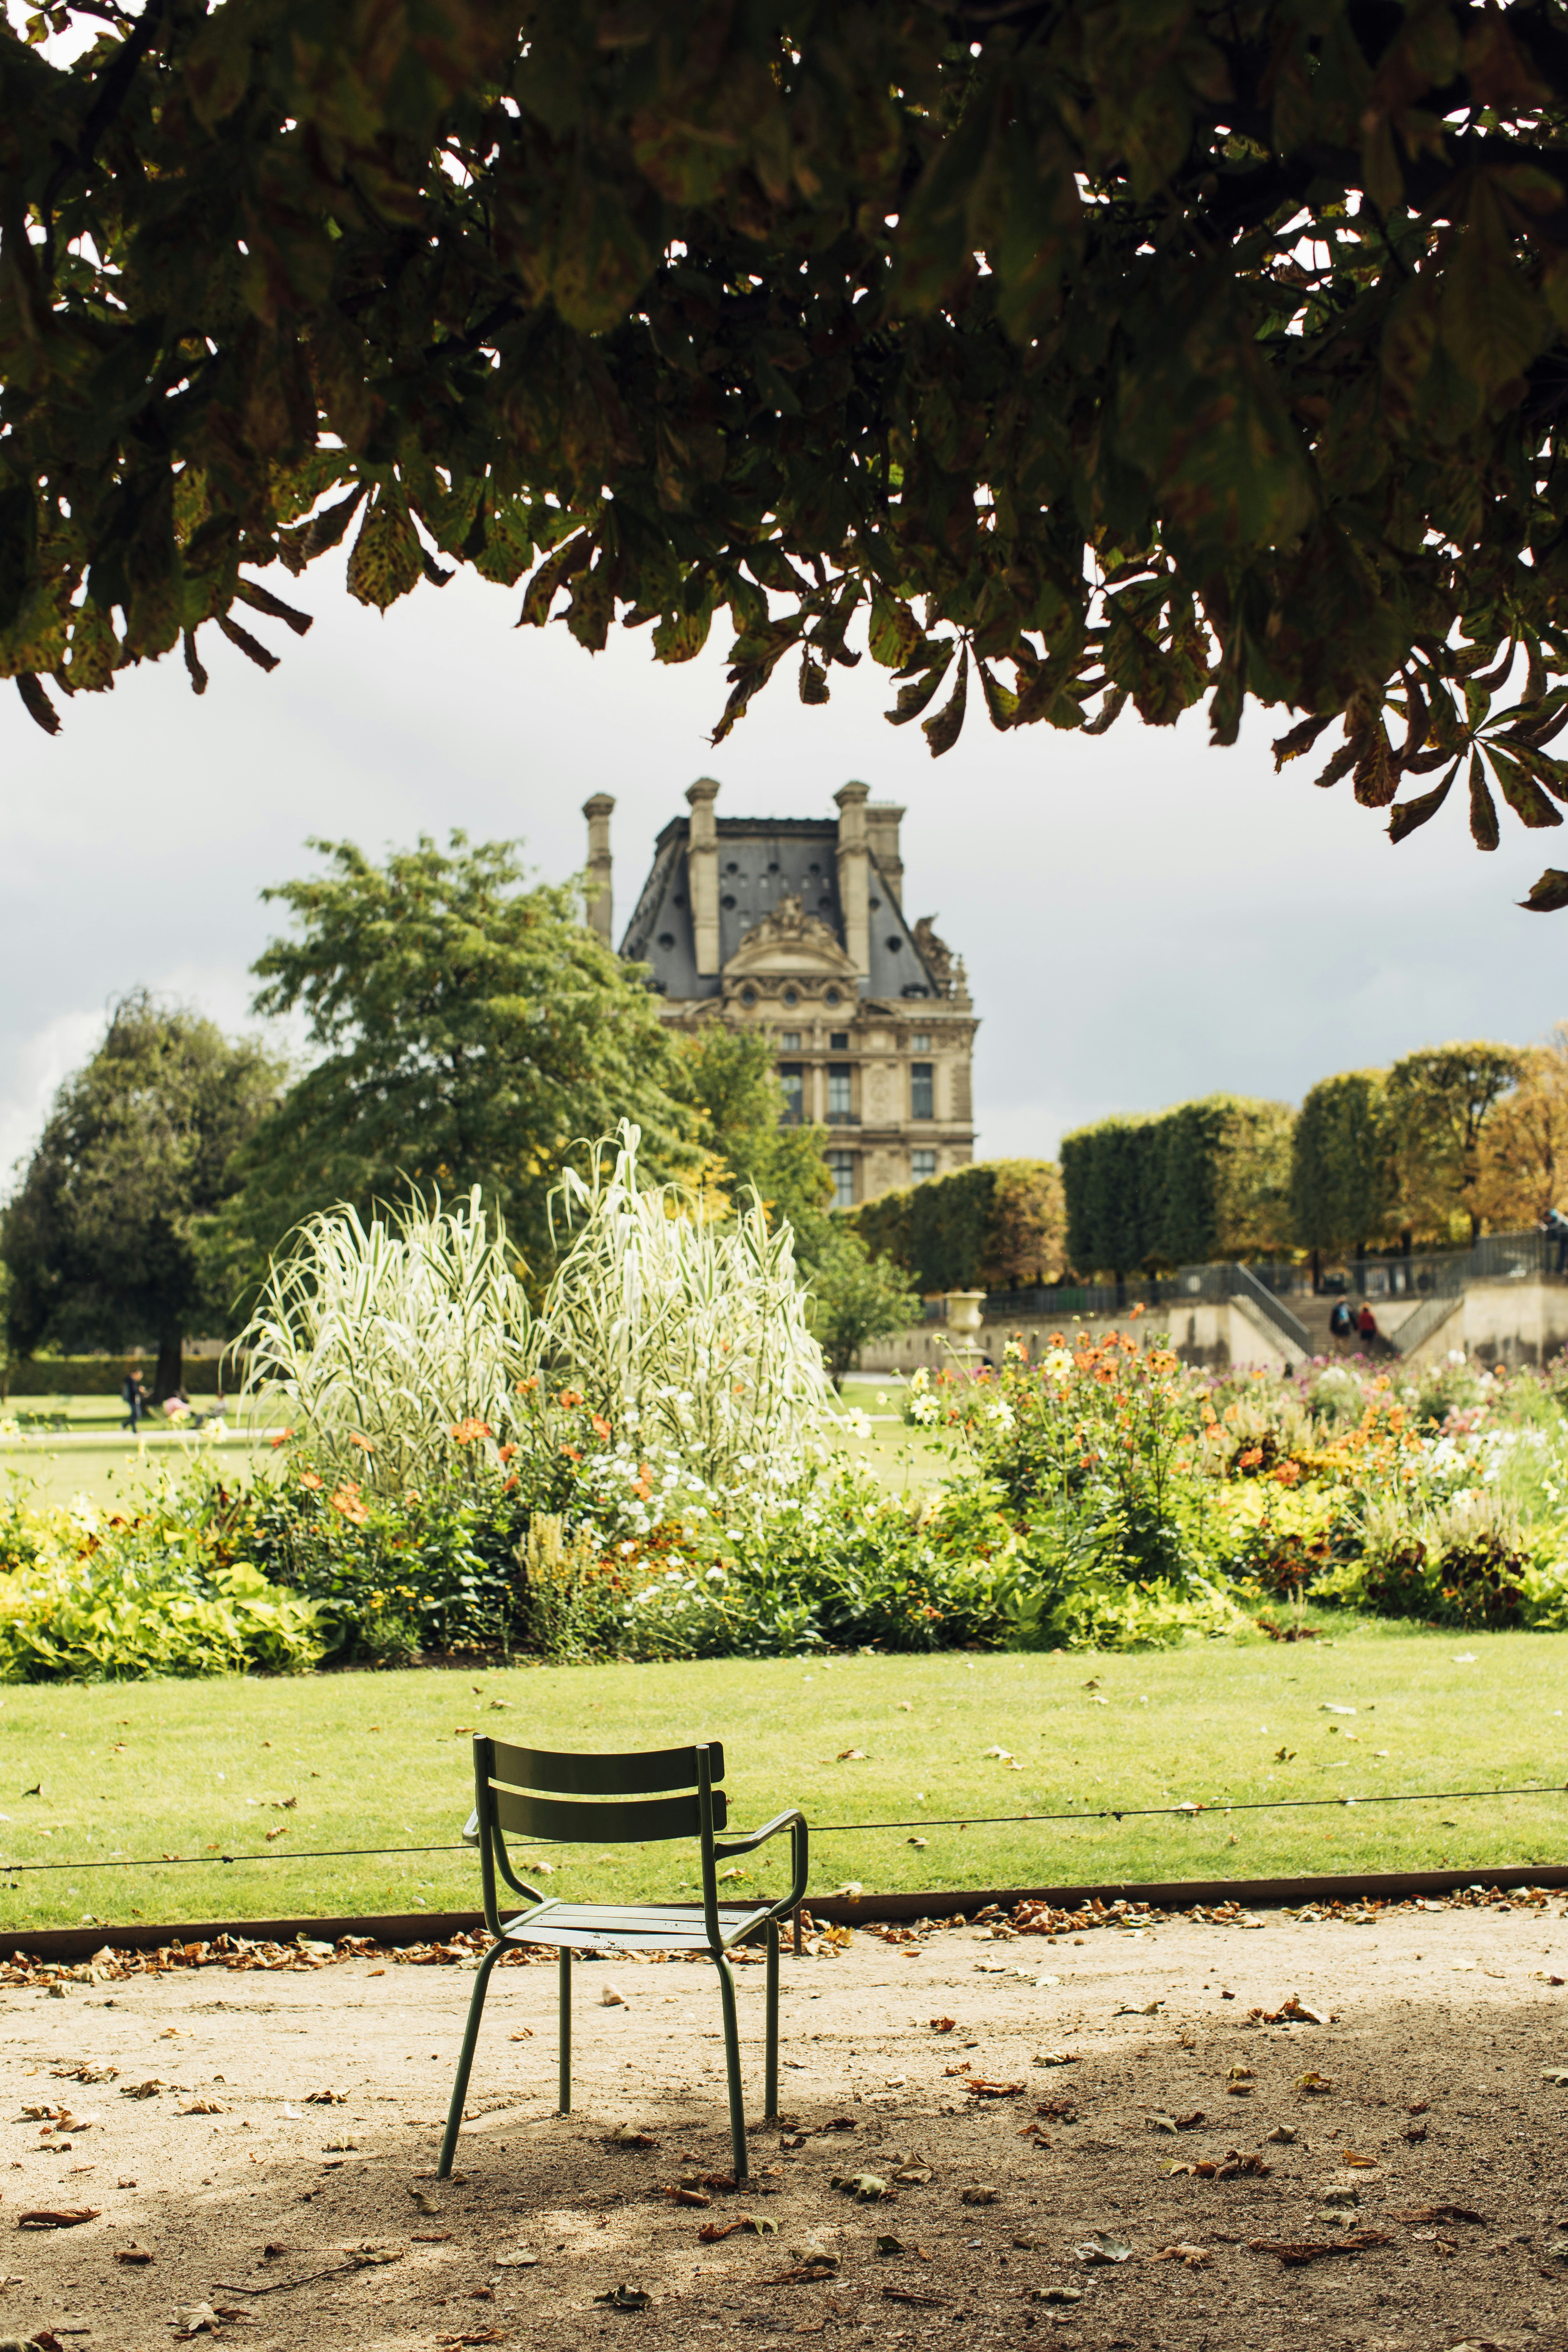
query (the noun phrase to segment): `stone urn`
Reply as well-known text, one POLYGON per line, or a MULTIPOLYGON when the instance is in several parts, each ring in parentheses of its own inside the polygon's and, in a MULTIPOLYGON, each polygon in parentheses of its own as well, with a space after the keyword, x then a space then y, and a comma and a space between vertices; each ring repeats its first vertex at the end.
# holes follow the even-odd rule
POLYGON ((950 1291, 945 1297, 949 1330, 966 1338, 976 1332, 980 1328, 986 1294, 983 1291, 950 1291))

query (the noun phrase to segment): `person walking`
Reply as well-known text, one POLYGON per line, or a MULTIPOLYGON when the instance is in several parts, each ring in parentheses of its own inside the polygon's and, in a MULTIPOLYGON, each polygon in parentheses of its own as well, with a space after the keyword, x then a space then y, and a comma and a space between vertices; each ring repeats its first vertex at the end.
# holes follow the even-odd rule
POLYGON ((138 1430, 139 1423, 146 1409, 146 1397, 139 1370, 132 1370, 122 1385, 121 1396, 128 1409, 127 1429, 134 1434, 138 1430))
POLYGON ((1363 1303, 1355 1319, 1355 1328, 1363 1345, 1369 1351, 1379 1336, 1377 1322, 1369 1303, 1363 1303))
POLYGON ((1331 1312, 1329 1327, 1331 1337, 1337 1339, 1347 1339, 1353 1335, 1356 1328, 1355 1319, 1345 1299, 1342 1297, 1337 1299, 1331 1312))

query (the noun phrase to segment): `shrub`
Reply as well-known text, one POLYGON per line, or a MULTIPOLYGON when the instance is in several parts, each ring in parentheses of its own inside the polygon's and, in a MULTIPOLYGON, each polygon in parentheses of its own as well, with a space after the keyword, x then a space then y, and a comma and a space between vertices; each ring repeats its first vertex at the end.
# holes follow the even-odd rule
POLYGON ((149 1675, 300 1671, 315 1664, 323 1649, 318 1612, 311 1601, 273 1585, 250 1559, 222 1559, 161 1514, 111 1526, 82 1508, 52 1515, 27 1558, 0 1581, 0 1682, 133 1679, 149 1675))

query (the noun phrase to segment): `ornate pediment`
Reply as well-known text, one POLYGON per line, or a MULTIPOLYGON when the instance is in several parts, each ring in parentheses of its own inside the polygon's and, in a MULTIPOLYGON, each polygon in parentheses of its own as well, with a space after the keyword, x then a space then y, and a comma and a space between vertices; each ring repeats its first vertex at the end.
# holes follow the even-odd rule
POLYGON ((805 911, 800 898, 787 892, 782 895, 776 908, 750 929, 724 967, 725 979, 743 974, 779 972, 805 972, 854 978, 855 965, 826 924, 805 911))

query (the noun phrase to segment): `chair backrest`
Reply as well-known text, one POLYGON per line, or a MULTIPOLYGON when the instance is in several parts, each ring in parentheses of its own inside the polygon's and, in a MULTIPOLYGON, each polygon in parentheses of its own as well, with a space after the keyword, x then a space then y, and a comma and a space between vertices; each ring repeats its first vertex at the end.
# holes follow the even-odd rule
POLYGON ((710 1834, 727 1825, 727 1803, 720 1782, 725 1767, 720 1743, 644 1753, 601 1755, 541 1751, 476 1737, 476 1773, 488 1788, 490 1816, 501 1834, 564 1843, 641 1843, 710 1834))

